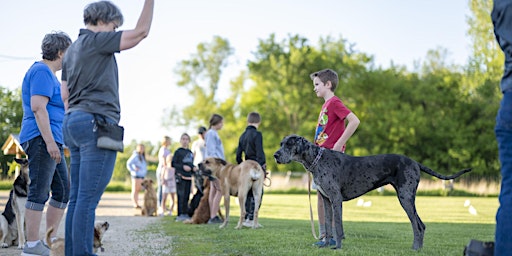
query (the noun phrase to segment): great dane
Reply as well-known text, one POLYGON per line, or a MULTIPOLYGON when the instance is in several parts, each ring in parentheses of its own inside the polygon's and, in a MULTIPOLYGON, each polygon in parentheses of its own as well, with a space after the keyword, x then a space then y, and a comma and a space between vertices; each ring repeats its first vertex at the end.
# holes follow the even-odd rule
POLYGON ((342 202, 356 198, 368 192, 384 185, 391 184, 396 190, 398 199, 411 222, 414 236, 413 249, 418 251, 423 245, 425 226, 416 212, 415 199, 421 171, 444 180, 454 179, 472 169, 464 169, 453 175, 448 176, 442 175, 419 163, 405 156, 396 154, 385 154, 362 157, 355 157, 340 152, 322 148, 297 135, 290 135, 283 139, 278 150, 273 154, 277 164, 285 164, 295 161, 301 163, 313 176, 314 182, 318 185, 324 204, 326 224, 326 238, 328 242, 332 236, 332 216, 334 212, 335 225, 337 237, 335 250, 342 247, 341 241, 344 236, 342 221, 342 202))

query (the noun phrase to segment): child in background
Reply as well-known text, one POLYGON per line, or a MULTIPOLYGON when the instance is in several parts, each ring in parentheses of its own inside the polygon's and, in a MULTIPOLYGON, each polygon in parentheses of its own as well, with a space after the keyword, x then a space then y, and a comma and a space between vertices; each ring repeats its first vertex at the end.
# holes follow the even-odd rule
POLYGON ((161 205, 162 213, 160 213, 160 216, 163 216, 166 211, 168 211, 168 215, 171 216, 175 205, 176 190, 175 169, 171 166, 173 155, 169 154, 166 158, 166 165, 165 169, 161 173, 160 180, 162 184, 162 196, 161 205), (170 196, 170 205, 169 209, 166 208, 167 196, 170 196))

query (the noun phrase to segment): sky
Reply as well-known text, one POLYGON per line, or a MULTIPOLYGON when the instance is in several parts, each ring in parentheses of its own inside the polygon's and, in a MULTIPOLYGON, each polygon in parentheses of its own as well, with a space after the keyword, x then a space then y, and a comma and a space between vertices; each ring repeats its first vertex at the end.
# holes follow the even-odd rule
MULTIPOLYGON (((299 0, 189 0, 185 1, 157 0, 151 30, 148 37, 137 46, 116 55, 119 68, 121 115, 120 125, 125 126, 125 144, 132 140, 158 142, 165 134, 177 142, 181 133, 186 132, 194 136, 197 132, 195 127, 162 127, 165 110, 175 107, 179 109, 190 103, 191 99, 186 90, 176 85, 178 78, 174 71, 178 62, 190 58, 199 43, 210 42, 216 35, 228 40, 235 51, 231 66, 223 72, 220 88, 229 88, 229 83, 253 56, 259 40, 267 39, 272 33, 279 39, 284 39, 291 35, 299 35, 308 39, 314 46, 322 36, 342 37, 355 45, 356 50, 373 56, 378 66, 387 67, 391 63, 412 67, 414 62, 425 58, 428 50, 440 47, 448 49, 448 60, 454 64, 465 65, 470 54, 470 41, 467 35, 467 18, 470 13, 467 0, 385 0, 317 0, 313 1, 299 0)), ((83 27, 83 8, 92 1, 74 0, 19 0, 15 1, 4 1, 0 6, 0 24, 3 24, 0 40, 0 86, 12 89, 20 87, 25 73, 34 61, 41 60, 41 42, 45 34, 54 31, 65 31, 73 41, 77 38, 79 29, 83 27)), ((135 28, 144 0, 118 0, 113 2, 122 10, 125 22, 118 30, 135 28)))

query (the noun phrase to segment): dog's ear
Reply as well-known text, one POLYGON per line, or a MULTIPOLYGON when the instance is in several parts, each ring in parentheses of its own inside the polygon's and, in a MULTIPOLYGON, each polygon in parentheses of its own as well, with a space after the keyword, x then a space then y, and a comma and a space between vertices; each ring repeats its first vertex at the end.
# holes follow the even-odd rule
POLYGON ((28 164, 28 159, 22 158, 15 158, 16 163, 21 164, 19 165, 24 165, 28 164))
POLYGON ((228 163, 224 160, 219 158, 216 158, 217 163, 220 163, 221 165, 225 165, 228 163))

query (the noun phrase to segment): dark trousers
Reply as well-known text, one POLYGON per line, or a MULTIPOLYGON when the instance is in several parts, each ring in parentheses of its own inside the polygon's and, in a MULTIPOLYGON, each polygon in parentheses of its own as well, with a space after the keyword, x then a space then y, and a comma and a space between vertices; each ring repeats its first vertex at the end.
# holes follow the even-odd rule
MULTIPOLYGON (((245 219, 253 220, 254 216, 255 204, 254 196, 252 190, 253 189, 250 189, 246 199, 245 207, 246 211, 245 219)), ((263 190, 262 188, 261 194, 260 205, 259 203, 258 210, 261 206, 261 205, 263 194, 263 190)))
POLYGON ((184 214, 188 214, 188 204, 190 193, 191 186, 191 182, 192 181, 188 180, 181 179, 179 183, 177 183, 177 191, 178 209, 177 207, 178 212, 178 216, 184 214))

